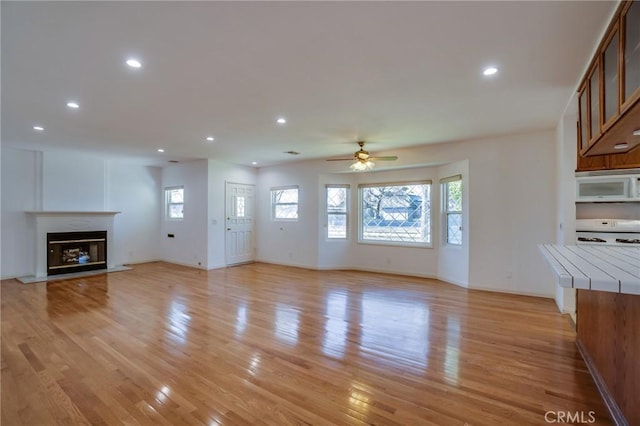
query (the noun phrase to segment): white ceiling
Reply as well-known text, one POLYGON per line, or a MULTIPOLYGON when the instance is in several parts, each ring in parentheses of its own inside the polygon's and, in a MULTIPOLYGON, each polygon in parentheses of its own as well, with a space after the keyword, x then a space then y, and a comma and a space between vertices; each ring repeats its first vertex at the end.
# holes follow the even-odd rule
POLYGON ((2 1, 2 143, 34 149, 65 148, 151 159, 163 163, 170 159, 211 158, 247 165, 256 160, 261 165, 304 159, 343 156, 356 150, 355 140, 368 139, 370 152, 387 151, 396 148, 552 128, 556 125, 616 4, 612 2, 579 1, 561 2, 9 2, 2 1), (144 68, 133 70, 123 64, 130 55, 141 59, 144 68), (482 77, 483 67, 494 64, 501 70, 494 78, 482 77), (81 109, 73 111, 64 106, 68 100, 77 100, 81 109), (283 114, 290 122, 279 127, 274 120, 283 114), (283 153, 288 149, 302 152, 297 158, 283 153), (45 127, 44 133, 31 130, 36 123, 45 127), (216 142, 204 141, 211 134, 216 142), (161 146, 166 154, 155 152, 161 146))

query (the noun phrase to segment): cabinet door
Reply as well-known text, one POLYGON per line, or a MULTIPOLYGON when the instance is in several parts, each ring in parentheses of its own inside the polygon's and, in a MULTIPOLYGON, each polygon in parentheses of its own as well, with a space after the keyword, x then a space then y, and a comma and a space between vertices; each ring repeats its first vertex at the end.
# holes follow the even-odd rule
POLYGON ((603 117, 603 132, 607 129, 619 115, 619 64, 619 35, 617 23, 611 31, 605 44, 605 49, 602 55, 603 85, 602 83, 603 93, 603 103, 602 107, 603 117))
POLYGON ((587 99, 587 95, 586 84, 581 90, 579 94, 579 127, 578 131, 579 145, 579 152, 586 150, 589 144, 588 129, 588 116, 587 99))
POLYGON ((591 72, 588 82, 589 90, 589 143, 591 144, 600 134, 600 92, 599 88, 600 66, 600 61, 597 61, 591 72))
POLYGON ((621 21, 624 35, 623 44, 624 59, 622 72, 624 76, 623 83, 623 103, 625 108, 640 96, 640 1, 632 1, 623 13, 621 21))
MULTIPOLYGON (((581 135, 583 131, 586 139, 586 118, 584 125, 579 122, 577 123, 579 136, 578 137, 578 149, 577 156, 576 171, 582 171, 603 170, 609 168, 608 155, 601 155, 586 157, 580 155, 580 150, 583 140, 581 135), (584 130, 580 130, 581 126, 584 130)), ((584 105, 586 106, 586 90, 581 93, 583 99, 585 99, 584 105)), ((582 109, 582 101, 580 104, 582 109)))

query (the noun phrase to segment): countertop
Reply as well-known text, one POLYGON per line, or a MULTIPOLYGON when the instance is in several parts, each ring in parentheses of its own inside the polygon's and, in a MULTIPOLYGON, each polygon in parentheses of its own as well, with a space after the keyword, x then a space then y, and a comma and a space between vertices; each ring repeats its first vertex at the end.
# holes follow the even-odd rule
POLYGON ((539 249, 558 277, 558 284, 562 287, 640 295, 640 247, 634 247, 575 245, 563 245, 541 244, 539 249))

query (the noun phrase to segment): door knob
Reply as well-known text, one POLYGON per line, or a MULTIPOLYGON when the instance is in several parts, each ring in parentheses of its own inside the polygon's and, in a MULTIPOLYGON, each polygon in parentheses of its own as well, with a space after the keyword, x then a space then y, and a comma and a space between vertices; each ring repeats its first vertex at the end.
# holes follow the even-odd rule
POLYGON ((231 229, 232 228, 227 228, 227 231, 230 231, 231 229))

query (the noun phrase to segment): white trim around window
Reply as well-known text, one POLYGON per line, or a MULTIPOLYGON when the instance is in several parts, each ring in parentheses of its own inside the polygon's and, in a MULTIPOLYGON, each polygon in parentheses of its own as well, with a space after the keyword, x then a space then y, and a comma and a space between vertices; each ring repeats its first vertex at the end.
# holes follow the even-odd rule
POLYGON ((299 187, 296 185, 294 186, 274 187, 270 189, 271 205, 271 217, 273 221, 297 221, 299 218, 299 187))
POLYGON ((184 219, 184 186, 176 186, 174 187, 167 187, 164 189, 165 197, 165 219, 173 221, 180 221, 184 219))
POLYGON ((362 184, 358 186, 358 215, 359 219, 358 228, 358 243, 428 248, 432 248, 431 193, 431 179, 422 181, 388 182, 369 184, 362 184))
POLYGON ((349 231, 350 191, 350 185, 346 184, 327 184, 325 187, 326 226, 326 232, 325 236, 327 240, 344 240, 348 239, 349 231))
POLYGON ((462 175, 456 175, 450 177, 444 178, 440 180, 442 197, 442 204, 443 240, 446 245, 459 246, 463 245, 463 210, 462 206, 463 202, 463 198, 462 175))

